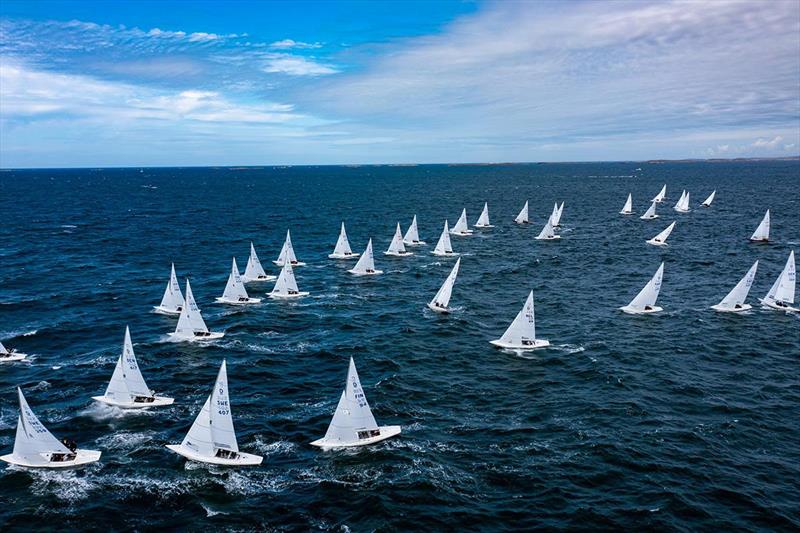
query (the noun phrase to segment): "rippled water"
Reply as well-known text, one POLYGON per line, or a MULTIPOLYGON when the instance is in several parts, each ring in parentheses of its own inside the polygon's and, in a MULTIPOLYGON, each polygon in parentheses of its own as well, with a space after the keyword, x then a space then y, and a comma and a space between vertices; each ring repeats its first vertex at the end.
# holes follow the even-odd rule
MULTIPOLYGON (((18 171, 0 173, 0 340, 32 355, 30 363, 0 366, 0 451, 11 451, 17 414, 14 386, 22 385, 33 408, 54 433, 103 452, 101 462, 74 472, 46 472, 0 467, 0 526, 6 530, 95 527, 124 522, 129 529, 211 527, 346 530, 593 528, 799 528, 800 474, 800 317, 760 309, 735 317, 710 310, 759 258, 760 265, 749 301, 764 296, 793 249, 800 251, 800 167, 796 161, 759 163, 607 164, 464 166, 18 171), (261 467, 231 470, 188 463, 162 446, 180 441, 209 392, 222 357, 227 358, 234 417, 241 449, 266 457, 261 467), (234 254, 243 269, 252 239, 266 268, 276 256, 290 226, 297 256, 309 265, 295 270, 306 299, 235 309, 213 303, 223 290, 234 254), (344 383, 348 358, 353 355, 378 423, 403 425, 402 436, 366 449, 322 452, 307 443, 323 435, 344 383), (126 323, 149 386, 176 399, 175 405, 145 413, 126 413, 94 404, 89 397, 103 392, 119 352, 126 323), (227 336, 205 347, 167 342, 176 320, 149 312, 159 301, 173 260, 180 278, 188 276, 207 323, 227 336), (435 316, 425 308, 453 264, 429 255, 445 217, 453 223, 464 206, 473 224, 485 200, 495 227, 468 238, 453 237, 453 247, 464 254, 449 317, 435 316), (487 342, 503 332, 532 288, 536 299, 537 333, 554 346, 525 356, 496 350, 487 342), (344 272, 350 265, 328 259, 343 219, 356 252, 372 237, 383 276, 362 279, 344 272), (660 315, 637 317, 619 313, 664 260, 666 264, 660 315), (427 246, 408 259, 383 257, 398 220, 405 229, 415 213, 427 246), (669 194, 656 222, 617 215, 630 191, 639 215, 665 182, 669 194), (565 202, 560 242, 534 241, 555 200, 565 202), (772 213, 773 243, 759 246, 746 242, 768 206, 772 213), (643 243, 677 218, 678 224, 664 250, 643 243), (670 208, 684 187, 691 192, 693 212, 680 216, 670 208), (528 198, 533 225, 521 228, 511 221, 528 198), (714 188, 719 192, 710 210, 696 207, 714 188)), ((263 296, 272 284, 250 286, 251 296, 263 296)))

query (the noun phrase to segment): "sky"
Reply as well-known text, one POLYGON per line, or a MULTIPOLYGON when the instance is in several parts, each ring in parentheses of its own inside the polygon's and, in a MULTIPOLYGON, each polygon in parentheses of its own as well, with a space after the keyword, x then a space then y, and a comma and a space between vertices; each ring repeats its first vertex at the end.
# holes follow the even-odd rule
POLYGON ((55 167, 161 166, 582 161, 796 156, 800 151, 800 2, 795 0, 631 1, 341 1, 67 1, 0 1, 0 168, 55 167))

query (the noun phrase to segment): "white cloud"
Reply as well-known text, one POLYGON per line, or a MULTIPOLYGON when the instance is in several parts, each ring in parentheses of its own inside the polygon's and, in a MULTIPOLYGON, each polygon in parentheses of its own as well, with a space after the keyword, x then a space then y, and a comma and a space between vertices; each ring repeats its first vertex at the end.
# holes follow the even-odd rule
POLYGON ((310 49, 319 48, 323 45, 320 43, 309 43, 297 41, 290 39, 279 40, 268 45, 272 48, 279 49, 290 49, 294 48, 301 49, 310 49))
POLYGON ((264 62, 263 71, 269 73, 280 73, 295 76, 320 76, 332 74, 339 72, 336 68, 331 65, 319 63, 312 59, 300 56, 274 53, 264 55, 264 62))
POLYGON ((778 135, 770 140, 760 138, 753 142, 752 146, 756 148, 762 148, 773 149, 777 147, 783 140, 782 136, 778 135))

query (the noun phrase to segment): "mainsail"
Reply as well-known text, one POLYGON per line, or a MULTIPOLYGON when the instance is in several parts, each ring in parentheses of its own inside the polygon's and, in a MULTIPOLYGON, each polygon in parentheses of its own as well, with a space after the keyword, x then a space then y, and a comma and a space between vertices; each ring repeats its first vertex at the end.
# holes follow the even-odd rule
POLYGON ((443 310, 447 309, 451 297, 452 291, 460 266, 460 257, 456 262, 453 268, 443 284, 437 293, 431 301, 430 305, 443 310))

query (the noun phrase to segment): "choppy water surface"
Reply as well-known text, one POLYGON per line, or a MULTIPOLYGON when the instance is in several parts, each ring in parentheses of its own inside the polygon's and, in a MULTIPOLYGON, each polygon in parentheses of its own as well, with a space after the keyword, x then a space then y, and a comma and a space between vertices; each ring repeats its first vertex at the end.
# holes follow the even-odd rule
MULTIPOLYGON (((0 467, 0 526, 6 530, 124 526, 133 529, 202 529, 210 527, 341 530, 593 528, 800 528, 800 318, 759 308, 737 317, 710 311, 757 259, 761 261, 749 302, 766 294, 793 248, 800 253, 800 166, 795 162, 721 164, 554 164, 550 165, 20 171, 0 172, 0 339, 32 355, 30 363, 0 366, 0 451, 11 451, 17 415, 14 387, 22 385, 33 408, 57 436, 71 436, 83 447, 104 451, 101 462, 74 472, 46 472, 0 467), (241 449, 266 457, 261 467, 231 470, 188 463, 162 446, 180 441, 207 396, 222 358, 227 358, 234 417, 241 449), (290 226, 297 256, 309 265, 296 270, 299 285, 312 296, 296 302, 272 302, 239 310, 213 303, 224 289, 233 255, 244 269, 251 239, 268 271, 290 226), (343 385, 349 356, 354 357, 378 423, 403 425, 402 436, 366 449, 322 452, 307 443, 323 435, 343 385), (175 405, 145 413, 126 413, 94 404, 89 397, 104 392, 128 324, 149 386, 176 399, 175 405), (227 336, 205 347, 167 342, 176 320, 149 312, 162 295, 172 261, 180 278, 189 277, 207 323, 227 336), (495 227, 452 242, 463 258, 448 317, 435 316, 424 307, 453 265, 430 254, 445 218, 453 223, 464 206, 473 224, 485 200, 495 227), (536 301, 537 333, 554 345, 523 357, 491 347, 533 289, 536 301), (351 264, 328 260, 343 219, 356 252, 373 237, 380 276, 362 280, 346 273, 351 264), (666 262, 660 316, 635 317, 619 313, 662 262, 666 262), (405 229, 415 213, 427 246, 408 259, 383 257, 398 220, 405 229), (565 202, 560 242, 534 241, 555 200, 565 202), (771 208, 773 243, 759 246, 746 241, 767 208, 771 208), (646 222, 637 218, 665 182, 669 193, 658 220, 646 222), (678 224, 664 250, 643 243, 677 218, 678 224), (679 215, 671 208, 684 187, 691 192, 692 213, 679 215), (511 221, 528 198, 533 225, 521 228, 511 221), (632 191, 637 217, 617 214, 632 191), (714 188, 719 192, 710 210, 696 207, 714 188)), ((272 284, 249 286, 251 296, 264 296, 272 284)))

